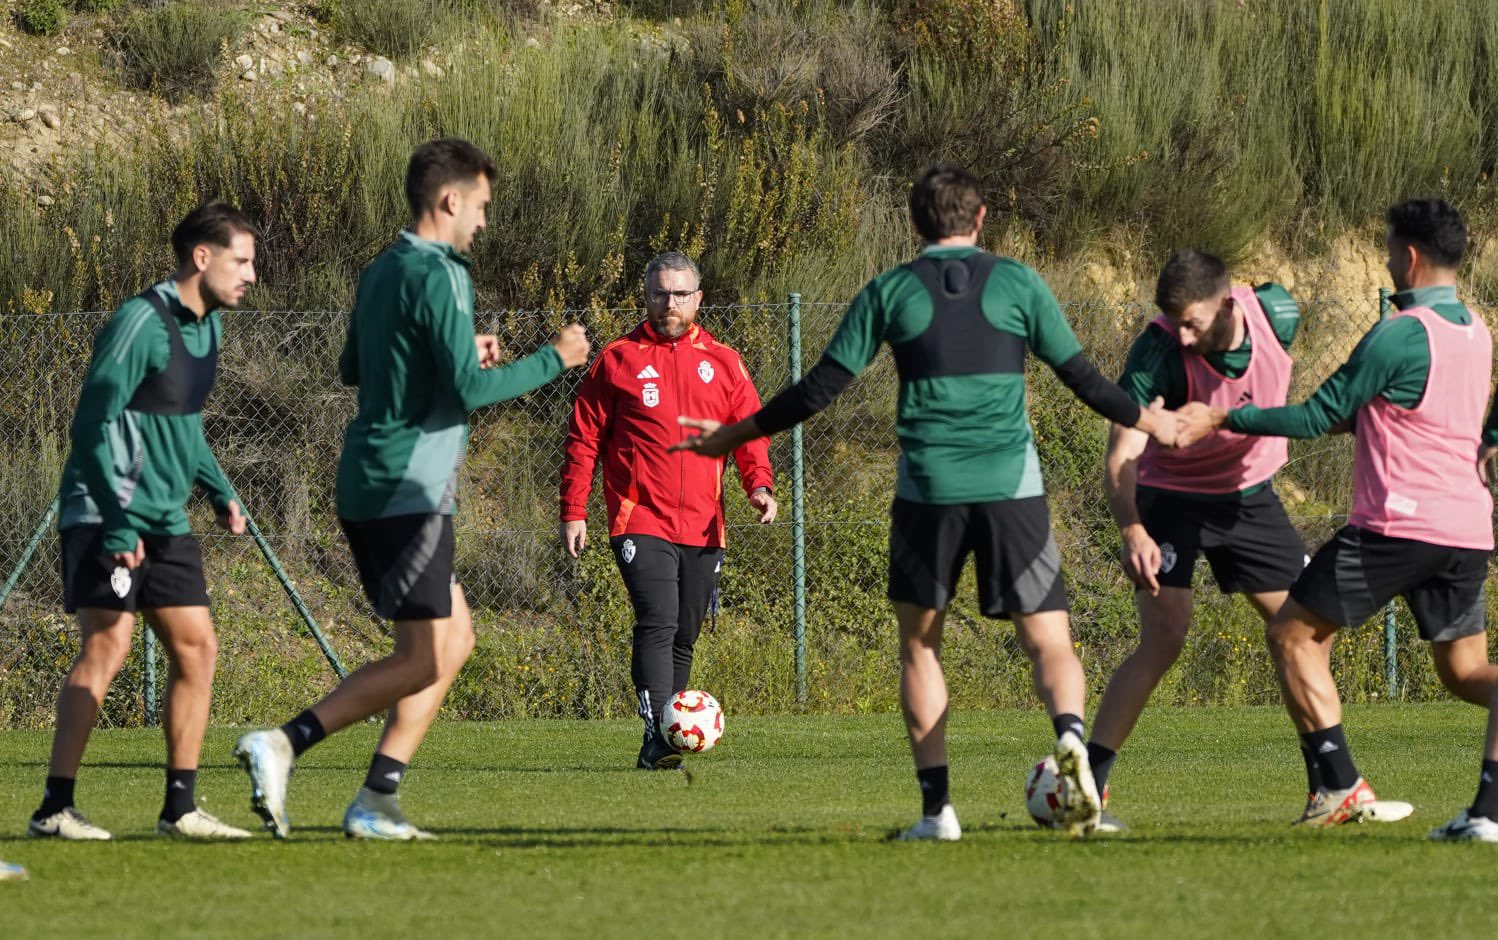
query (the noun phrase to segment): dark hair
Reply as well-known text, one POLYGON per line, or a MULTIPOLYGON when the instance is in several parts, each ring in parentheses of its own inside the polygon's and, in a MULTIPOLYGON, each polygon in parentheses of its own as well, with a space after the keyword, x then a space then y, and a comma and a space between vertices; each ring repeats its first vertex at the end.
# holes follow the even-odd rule
POLYGON ((1402 243, 1415 245, 1433 262, 1442 267, 1455 268, 1461 263, 1468 245, 1468 229, 1457 209, 1441 199, 1414 199, 1397 204, 1387 211, 1390 239, 1402 243))
POLYGON ((1188 305, 1212 298, 1228 290, 1230 285, 1227 267, 1221 259, 1209 253, 1195 249, 1185 249, 1173 253, 1162 269, 1157 282, 1155 303, 1167 316, 1180 316, 1188 305))
POLYGON ((208 244, 223 248, 229 248, 236 234, 246 233, 258 239, 260 233, 248 217, 239 209, 221 201, 211 201, 202 204, 193 210, 176 225, 171 234, 171 243, 179 266, 185 267, 190 263, 193 250, 199 245, 208 244))
POLYGON ((444 187, 455 183, 472 181, 482 175, 492 183, 497 176, 497 165, 483 150, 466 140, 455 138, 444 138, 428 142, 418 147, 410 156, 405 183, 406 199, 413 215, 418 215, 431 207, 439 191, 444 187))
POLYGON ((921 236, 930 243, 945 237, 970 233, 977 227, 979 210, 983 207, 982 187, 976 178, 958 166, 947 164, 936 164, 925 170, 913 184, 909 197, 909 209, 912 222, 921 236))
POLYGON ((690 271, 700 284, 701 277, 697 265, 686 254, 676 251, 666 251, 655 256, 647 265, 644 276, 644 282, 648 290, 653 275, 658 276, 659 272, 667 270, 678 271, 690 271))

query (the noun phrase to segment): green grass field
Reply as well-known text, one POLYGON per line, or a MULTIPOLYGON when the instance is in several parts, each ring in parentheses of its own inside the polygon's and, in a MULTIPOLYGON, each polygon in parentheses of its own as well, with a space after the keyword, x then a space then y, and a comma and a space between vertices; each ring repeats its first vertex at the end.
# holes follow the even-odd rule
MULTIPOLYGON (((160 738, 151 730, 97 733, 79 788, 80 807, 118 836, 114 844, 35 843, 20 835, 44 777, 47 733, 0 734, 0 856, 30 867, 29 883, 0 885, 0 936, 641 936, 1413 936, 1489 936, 1498 908, 1493 882, 1498 846, 1432 844, 1424 835, 1471 799, 1483 717, 1468 705, 1373 705, 1348 710, 1354 754, 1382 795, 1413 801, 1418 812, 1407 822, 1314 832, 1289 828, 1303 801, 1303 771, 1286 718, 1278 709, 1162 709, 1149 712, 1112 778, 1113 809, 1134 827, 1129 834, 1077 842, 1032 826, 1019 795, 1025 769, 1048 746, 1049 725, 1038 711, 956 715, 950 732, 954 800, 966 828, 963 842, 947 845, 890 843, 891 832, 913 821, 918 799, 898 716, 733 719, 718 750, 693 761, 695 775, 633 772, 633 722, 542 722, 442 725, 435 729, 403 789, 407 813, 442 836, 436 844, 349 844, 338 829, 342 809, 362 778, 375 729, 362 726, 311 751, 298 770, 291 789, 293 839, 282 844, 260 835, 249 845, 168 843, 151 835, 160 796, 160 738)), ((228 758, 235 730, 213 730, 199 791, 206 806, 229 821, 250 825, 245 778, 228 758)))

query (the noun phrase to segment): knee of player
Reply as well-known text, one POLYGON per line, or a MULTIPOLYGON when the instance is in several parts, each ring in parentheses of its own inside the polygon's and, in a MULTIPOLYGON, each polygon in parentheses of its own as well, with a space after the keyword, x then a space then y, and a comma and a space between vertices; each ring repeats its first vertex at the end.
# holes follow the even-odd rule
POLYGON ((435 649, 428 647, 422 647, 401 652, 391 656, 406 681, 409 695, 428 687, 438 680, 440 673, 440 663, 435 649))
POLYGON ((215 634, 211 630, 200 635, 174 642, 168 649, 168 653, 184 671, 206 672, 210 678, 215 667, 218 650, 218 642, 215 634))

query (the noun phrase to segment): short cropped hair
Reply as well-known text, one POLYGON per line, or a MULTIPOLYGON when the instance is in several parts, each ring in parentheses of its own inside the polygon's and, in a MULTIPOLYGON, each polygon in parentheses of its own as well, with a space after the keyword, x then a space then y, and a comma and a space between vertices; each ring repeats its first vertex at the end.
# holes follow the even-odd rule
POLYGON ((960 167, 948 164, 936 164, 925 170, 913 184, 909 197, 909 211, 914 226, 925 241, 934 242, 951 235, 962 235, 972 232, 977 226, 979 211, 983 205, 982 187, 976 178, 960 167))
POLYGON ((1390 238, 1397 242, 1414 245, 1440 267, 1454 268, 1460 265, 1468 246, 1468 229, 1459 211, 1443 200, 1426 198, 1405 201, 1390 208, 1387 213, 1390 238))
POLYGON ((428 142, 418 147, 410 156, 405 182, 406 198, 412 215, 416 216, 433 207, 438 194, 443 187, 458 183, 471 182, 482 176, 493 182, 498 174, 497 165, 482 149, 465 140, 457 138, 444 138, 428 142))
POLYGON ((1230 285, 1227 266, 1221 259, 1207 252, 1195 249, 1184 249, 1172 254, 1162 269, 1157 282, 1155 303, 1167 316, 1180 316, 1190 304, 1210 299, 1228 290, 1230 285))
POLYGON ((654 256, 647 265, 644 275, 644 283, 648 290, 653 276, 664 270, 681 271, 690 271, 700 286, 701 278, 699 269, 692 259, 683 253, 676 251, 667 251, 654 256))
POLYGON ((198 245, 208 244, 223 248, 229 248, 236 234, 248 234, 258 239, 260 232, 244 212, 222 201, 210 201, 200 205, 194 209, 176 225, 171 234, 171 242, 178 265, 184 267, 190 263, 193 251, 198 245))

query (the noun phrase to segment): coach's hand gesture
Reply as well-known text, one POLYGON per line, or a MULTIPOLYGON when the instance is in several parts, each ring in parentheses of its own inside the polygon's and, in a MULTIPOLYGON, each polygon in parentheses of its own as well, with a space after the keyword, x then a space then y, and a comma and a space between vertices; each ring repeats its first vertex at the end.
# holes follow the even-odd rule
POLYGON ((768 489, 762 488, 757 488, 748 497, 749 502, 759 513, 758 523, 767 524, 773 522, 777 514, 778 504, 768 489))
POLYGON ((743 444, 760 436, 757 428, 749 418, 728 426, 712 419, 700 419, 682 416, 677 419, 681 426, 698 430, 703 433, 685 439, 671 446, 667 452, 689 451, 705 457, 716 458, 727 456, 743 444))
POLYGON ((552 343, 566 368, 573 368, 585 364, 588 360, 590 348, 585 329, 581 324, 573 323, 561 329, 554 339, 552 343))
POLYGON ((585 548, 587 540, 587 525, 585 520, 569 520, 561 523, 561 537, 564 549, 571 558, 578 558, 581 551, 585 548))

